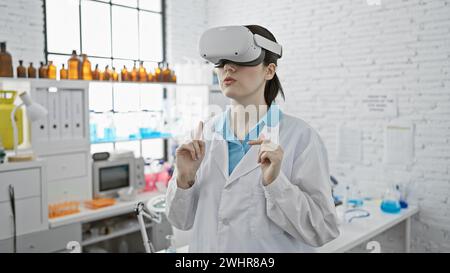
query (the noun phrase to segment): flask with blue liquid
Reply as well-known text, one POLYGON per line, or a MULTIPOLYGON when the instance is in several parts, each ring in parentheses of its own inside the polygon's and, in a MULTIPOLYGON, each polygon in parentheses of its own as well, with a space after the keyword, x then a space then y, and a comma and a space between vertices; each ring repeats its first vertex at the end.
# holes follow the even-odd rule
POLYGON ((394 214, 399 213, 401 209, 399 192, 395 189, 393 187, 389 187, 386 191, 381 204, 381 210, 384 212, 394 214))

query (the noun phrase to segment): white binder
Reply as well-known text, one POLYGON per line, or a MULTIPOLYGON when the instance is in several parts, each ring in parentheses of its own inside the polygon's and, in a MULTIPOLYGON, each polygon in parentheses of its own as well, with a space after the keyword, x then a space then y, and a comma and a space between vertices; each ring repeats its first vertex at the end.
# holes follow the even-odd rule
POLYGON ((72 138, 72 117, 71 92, 67 90, 63 90, 61 91, 60 92, 60 102, 61 110, 60 108, 61 118, 61 138, 65 139, 69 139, 72 138))
POLYGON ((84 138, 84 128, 83 115, 84 109, 83 104, 84 106, 83 99, 83 92, 80 90, 73 90, 69 93, 71 93, 71 97, 72 101, 71 100, 72 110, 72 134, 73 138, 84 138))
POLYGON ((61 120, 59 97, 60 92, 48 92, 48 109, 49 131, 49 139, 52 140, 56 140, 60 139, 60 130, 61 124, 60 120, 61 120))
MULTIPOLYGON (((32 130, 31 132, 32 136, 32 140, 34 140, 38 142, 44 142, 48 141, 49 137, 49 130, 48 132, 49 125, 48 120, 48 116, 46 116, 32 123, 32 130)), ((37 89, 35 93, 34 92, 35 96, 33 99, 38 103, 48 110, 47 93, 48 93, 46 89, 37 89)))

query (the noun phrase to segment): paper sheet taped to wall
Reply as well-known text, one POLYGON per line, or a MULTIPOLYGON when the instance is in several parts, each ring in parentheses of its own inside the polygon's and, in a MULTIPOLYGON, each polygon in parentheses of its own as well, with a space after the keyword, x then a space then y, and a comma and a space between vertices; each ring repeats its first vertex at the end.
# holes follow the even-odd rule
POLYGON ((337 129, 337 160, 342 162, 346 162, 355 163, 361 162, 362 158, 362 130, 358 128, 353 128, 340 125, 337 129))
POLYGON ((414 125, 411 123, 392 123, 385 126, 384 135, 384 163, 389 164, 407 164, 412 162, 414 154, 414 125))

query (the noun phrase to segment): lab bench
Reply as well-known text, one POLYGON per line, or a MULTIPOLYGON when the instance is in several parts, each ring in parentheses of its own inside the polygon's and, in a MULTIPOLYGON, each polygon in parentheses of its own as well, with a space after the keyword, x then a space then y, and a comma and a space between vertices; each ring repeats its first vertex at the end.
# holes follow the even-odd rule
MULTIPOLYGON (((99 243, 141 231, 134 211, 135 207, 138 202, 144 202, 155 196, 163 194, 158 192, 145 192, 137 195, 136 199, 131 201, 124 201, 118 200, 114 205, 103 208, 95 209, 90 209, 81 207, 80 212, 75 214, 49 219, 50 230, 72 225, 80 225, 78 241, 82 247, 87 247, 99 243)), ((170 233, 170 226, 168 223, 160 225, 155 225, 154 222, 146 222, 146 229, 151 228, 152 238, 153 243, 158 248, 167 244, 164 240, 159 240, 159 237, 165 238, 156 234, 161 234, 170 233)), ((143 242, 139 241, 139 245, 143 247, 143 242)))
MULTIPOLYGON (((369 201, 364 204, 363 209, 367 210, 370 214, 370 217, 356 219, 350 223, 343 223, 339 226, 340 234, 336 239, 316 249, 316 252, 323 253, 335 253, 350 252, 359 246, 363 246, 364 252, 369 252, 366 248, 365 243, 372 240, 384 232, 392 228, 403 224, 402 228, 404 233, 404 242, 403 251, 408 253, 410 250, 411 218, 419 212, 418 206, 410 206, 406 209, 402 209, 400 213, 396 214, 390 214, 382 212, 379 205, 379 202, 373 201, 369 201)), ((189 246, 183 246, 176 249, 178 253, 185 253, 189 251, 189 246)), ((383 252, 383 245, 382 243, 380 251, 383 252)), ((160 253, 166 252, 163 249, 160 253)))

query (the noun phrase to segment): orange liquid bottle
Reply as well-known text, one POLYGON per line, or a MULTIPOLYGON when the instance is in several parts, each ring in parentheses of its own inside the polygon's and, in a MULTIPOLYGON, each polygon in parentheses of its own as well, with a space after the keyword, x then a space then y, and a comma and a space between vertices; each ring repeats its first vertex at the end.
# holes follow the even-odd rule
POLYGON ((10 53, 6 51, 6 42, 1 42, 0 45, 0 77, 13 77, 13 70, 12 57, 10 53))
POLYGON ((135 82, 138 81, 138 71, 136 67, 136 63, 135 62, 132 70, 131 73, 131 81, 135 82))
POLYGON ((148 81, 150 82, 154 82, 155 80, 155 78, 152 72, 150 70, 147 76, 148 81))
POLYGON ((111 80, 112 76, 111 78, 111 72, 109 68, 109 65, 106 65, 104 73, 104 80, 107 81, 111 80))
POLYGON ((168 63, 165 63, 164 68, 162 72, 162 81, 165 82, 170 82, 171 80, 171 69, 170 71, 168 63))
POLYGON ((98 73, 99 78, 98 79, 99 81, 103 81, 105 78, 105 73, 103 71, 99 71, 99 75, 98 73))
POLYGON ((143 61, 140 62, 139 73, 139 81, 142 82, 147 82, 147 73, 145 67, 143 65, 143 61))
POLYGON ((62 63, 62 68, 60 70, 60 78, 61 80, 66 79, 68 79, 68 71, 69 70, 65 69, 65 65, 63 64, 62 63))
POLYGON ((155 75, 155 81, 158 82, 162 82, 162 68, 161 70, 162 63, 160 63, 162 62, 158 63, 158 67, 155 70, 154 77, 155 75))
POLYGON ((56 79, 57 69, 55 65, 54 65, 52 61, 49 61, 48 68, 48 78, 51 79, 56 79))
POLYGON ((171 82, 176 83, 176 78, 177 78, 175 73, 176 72, 172 70, 171 77, 171 82))
POLYGON ((98 67, 98 65, 97 63, 93 72, 92 70, 92 79, 95 80, 99 80, 99 77, 100 71, 98 67))
POLYGON ((82 79, 85 80, 91 80, 93 79, 91 67, 91 62, 87 59, 87 55, 85 54, 83 54, 82 57, 83 57, 82 66, 82 79))
POLYGON ((17 68, 17 77, 20 78, 25 78, 27 77, 26 72, 27 71, 25 67, 23 65, 23 61, 21 60, 19 60, 19 66, 17 68))
POLYGON ((115 69, 115 67, 113 67, 112 76, 112 80, 114 81, 118 81, 118 74, 115 69))
POLYGON ((48 76, 48 71, 47 66, 45 66, 43 62, 40 62, 39 73, 39 78, 47 78, 48 76))
POLYGON ((125 65, 124 65, 123 69, 121 71, 121 81, 129 81, 129 75, 128 75, 129 73, 125 65))
POLYGON ((74 50, 73 49, 71 58, 68 61, 68 79, 73 80, 78 80, 79 78, 79 67, 80 63, 79 59, 76 54, 76 50, 74 50))
POLYGON ((31 61, 30 64, 28 68, 28 78, 36 78, 36 68, 33 67, 33 63, 31 61))

